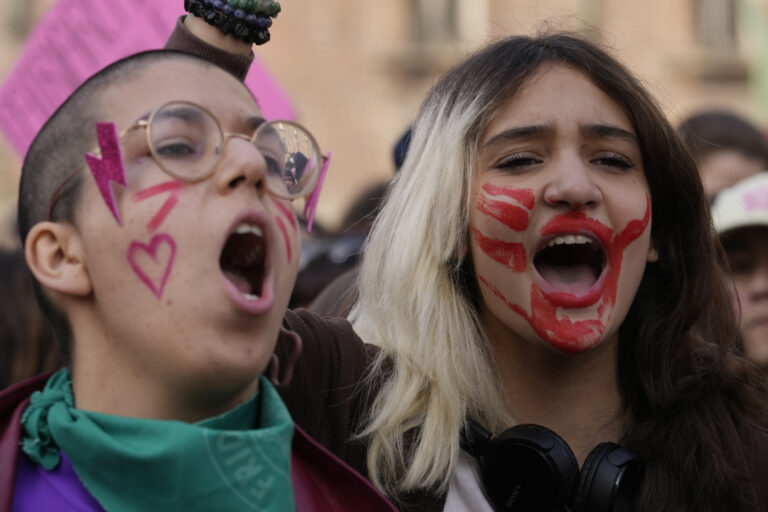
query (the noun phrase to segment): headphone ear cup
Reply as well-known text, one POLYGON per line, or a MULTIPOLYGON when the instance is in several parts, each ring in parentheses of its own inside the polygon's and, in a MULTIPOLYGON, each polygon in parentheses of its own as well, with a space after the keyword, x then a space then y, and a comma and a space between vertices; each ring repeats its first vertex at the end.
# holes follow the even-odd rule
POLYGON ((592 450, 585 460, 579 475, 579 479, 576 491, 573 496, 573 512, 622 512, 629 511, 641 478, 641 465, 633 453, 615 443, 606 442, 598 445, 592 450))
POLYGON ((571 450, 562 438, 547 428, 536 425, 519 425, 504 432, 492 440, 489 448, 481 460, 481 477, 486 494, 497 511, 515 511, 560 512, 569 501, 577 481, 578 473, 578 464, 571 450))

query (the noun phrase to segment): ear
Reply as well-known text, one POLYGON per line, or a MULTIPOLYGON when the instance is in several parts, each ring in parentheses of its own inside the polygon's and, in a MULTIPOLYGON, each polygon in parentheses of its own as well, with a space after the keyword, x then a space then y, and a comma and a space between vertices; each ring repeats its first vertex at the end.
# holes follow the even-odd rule
POLYGON ((28 266, 35 277, 46 288, 68 295, 79 296, 85 296, 90 294, 92 290, 92 285, 87 269, 82 242, 76 229, 70 224, 51 222, 47 221, 39 223, 32 227, 26 238, 25 247, 25 255, 28 266))
POLYGON ((658 252, 655 247, 652 241, 651 243, 647 258, 647 262, 649 262, 653 263, 658 262, 659 258, 658 252))

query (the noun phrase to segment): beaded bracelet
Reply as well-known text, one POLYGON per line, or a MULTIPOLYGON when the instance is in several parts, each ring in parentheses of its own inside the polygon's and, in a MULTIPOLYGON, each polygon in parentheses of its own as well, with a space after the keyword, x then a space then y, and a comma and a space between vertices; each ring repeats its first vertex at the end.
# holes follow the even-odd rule
POLYGON ((270 41, 269 29, 272 24, 272 18, 277 16, 280 11, 279 3, 269 0, 226 0, 184 0, 185 10, 193 15, 202 19, 219 30, 226 35, 231 35, 248 43, 260 45, 270 41), (243 3, 253 9, 249 12, 238 6, 243 3), (232 6, 236 1, 238 7, 232 6))
POLYGON ((281 7, 279 3, 271 0, 225 0, 226 3, 236 9, 242 9, 253 14, 268 16, 274 18, 281 11, 281 7))

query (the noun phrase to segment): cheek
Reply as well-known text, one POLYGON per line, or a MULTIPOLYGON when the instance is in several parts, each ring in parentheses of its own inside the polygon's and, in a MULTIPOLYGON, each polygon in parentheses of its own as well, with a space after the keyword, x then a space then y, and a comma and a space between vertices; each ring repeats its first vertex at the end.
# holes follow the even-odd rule
POLYGON ((297 220, 293 211, 285 205, 279 201, 275 199, 276 212, 274 218, 284 243, 285 251, 285 257, 290 264, 298 261, 298 241, 299 237, 297 220))
POLYGON ((163 230, 166 220, 179 203, 181 194, 188 184, 177 180, 170 180, 141 189, 131 196, 131 203, 137 204, 133 208, 136 213, 135 218, 131 220, 131 232, 134 233, 127 245, 125 258, 135 278, 160 301, 162 297, 167 283, 171 277, 177 254, 177 244, 173 235, 163 230))
POLYGON ((486 183, 481 187, 481 191, 475 194, 471 207, 471 233, 474 254, 482 260, 482 254, 514 272, 524 272, 526 265, 526 253, 523 244, 519 242, 519 233, 527 230, 529 223, 529 211, 533 206, 534 195, 531 190, 506 187, 486 183))

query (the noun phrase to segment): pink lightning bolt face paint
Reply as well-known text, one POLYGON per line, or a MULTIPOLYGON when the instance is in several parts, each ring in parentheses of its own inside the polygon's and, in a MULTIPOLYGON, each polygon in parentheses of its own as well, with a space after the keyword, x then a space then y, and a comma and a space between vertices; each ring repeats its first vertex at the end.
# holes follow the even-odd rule
POLYGON ((539 72, 529 81, 537 87, 525 86, 506 104, 481 137, 476 173, 472 187, 469 239, 473 265, 482 300, 481 315, 494 343, 506 344, 518 340, 538 344, 561 353, 581 353, 607 340, 616 340, 618 330, 632 302, 647 262, 651 257, 651 201, 642 166, 642 155, 631 123, 621 108, 580 73, 560 65, 539 72))

